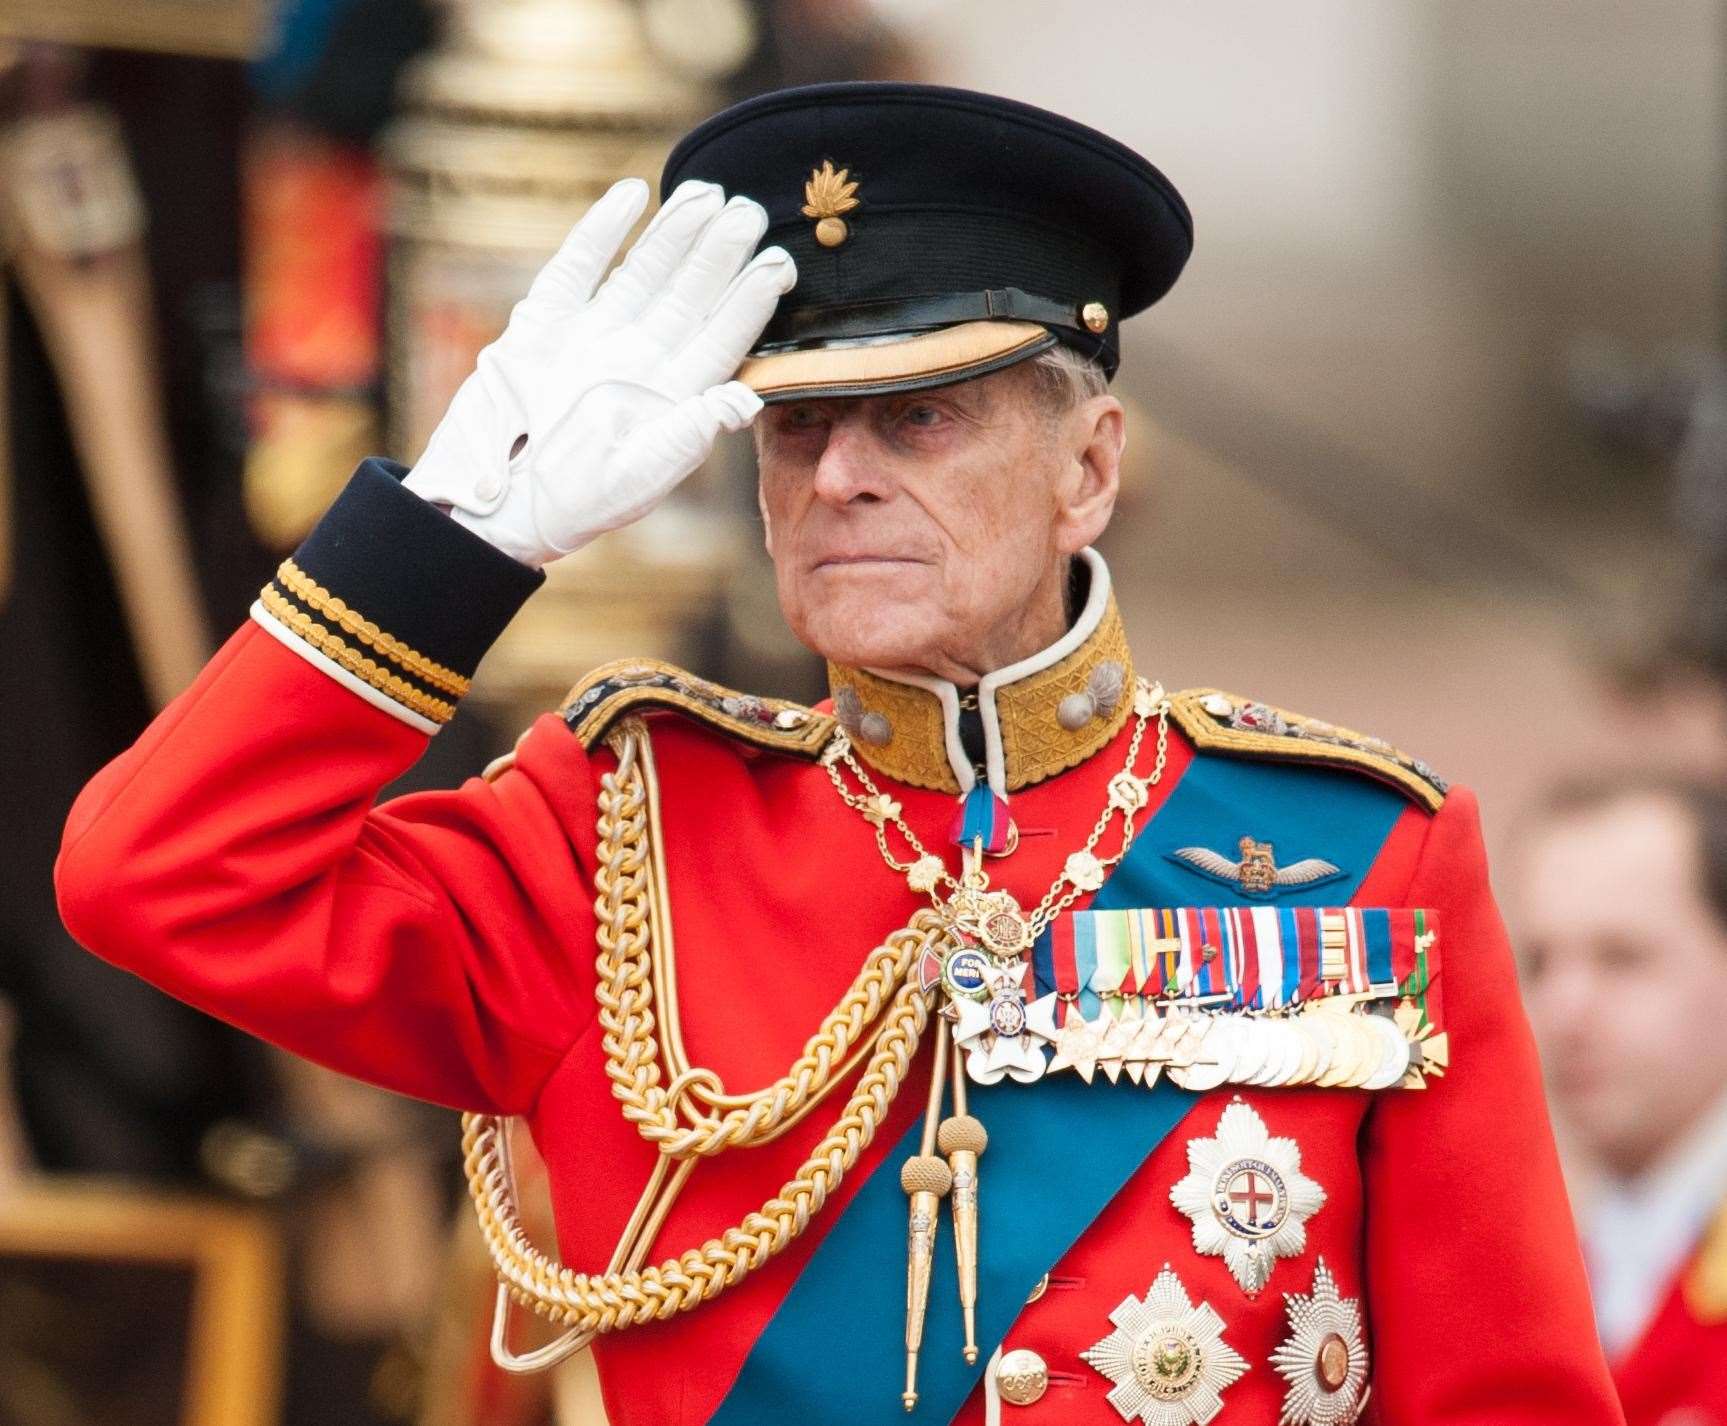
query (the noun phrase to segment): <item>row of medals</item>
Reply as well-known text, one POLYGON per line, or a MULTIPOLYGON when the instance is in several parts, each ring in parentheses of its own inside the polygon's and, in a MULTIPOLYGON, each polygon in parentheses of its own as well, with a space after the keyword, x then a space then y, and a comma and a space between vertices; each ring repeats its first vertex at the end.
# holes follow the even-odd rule
POLYGON ((1124 1073, 1135 1083, 1153 1086, 1162 1073, 1184 1090, 1203 1091, 1229 1084, 1269 1087, 1302 1086, 1380 1090, 1420 1080, 1421 1048, 1415 1034, 1418 1015, 1389 985, 1363 994, 1333 994, 1293 1007, 1265 1010, 1209 1008, 1191 999, 1157 1001, 1127 996, 1120 1014, 1106 1010, 1087 1022, 1068 998, 1052 992, 1029 1002, 1031 926, 1010 893, 965 887, 950 899, 947 910, 954 934, 938 962, 924 971, 925 989, 942 989, 955 1040, 965 1052, 968 1077, 987 1084, 1006 1078, 1029 1083, 1048 1073, 1071 1068, 1089 1082, 1099 1070, 1113 1082, 1124 1073))

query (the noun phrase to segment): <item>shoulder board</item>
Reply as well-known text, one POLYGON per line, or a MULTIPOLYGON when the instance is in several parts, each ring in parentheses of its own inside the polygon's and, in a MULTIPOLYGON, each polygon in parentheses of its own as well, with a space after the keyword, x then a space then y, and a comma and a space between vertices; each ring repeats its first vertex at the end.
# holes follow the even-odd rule
POLYGON ((1711 1325, 1727 1321, 1727 1203, 1723 1203, 1705 1234, 1704 1241, 1683 1280, 1684 1301, 1697 1322, 1711 1325))
POLYGON ((830 739, 835 719, 793 702, 737 692, 700 678, 678 667, 654 660, 636 659, 604 664, 575 685, 560 706, 559 714, 587 749, 595 747, 622 716, 632 712, 675 711, 691 717, 723 733, 759 747, 814 759, 830 739))
POLYGON ((1449 785, 1425 763, 1396 749, 1383 740, 1214 689, 1196 689, 1180 692, 1171 697, 1171 714, 1196 747, 1229 755, 1295 761, 1315 761, 1364 773, 1394 786, 1430 812, 1440 809, 1449 785))

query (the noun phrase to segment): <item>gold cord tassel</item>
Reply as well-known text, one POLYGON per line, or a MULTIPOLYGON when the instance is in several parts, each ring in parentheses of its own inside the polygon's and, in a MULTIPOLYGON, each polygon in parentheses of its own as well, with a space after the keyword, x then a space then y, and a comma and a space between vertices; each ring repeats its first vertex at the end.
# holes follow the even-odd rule
POLYGON ((947 1160, 951 1175, 951 1204, 955 1233, 955 1250, 959 1295, 964 1321, 964 1360, 972 1365, 980 1355, 976 1339, 976 1315, 978 1264, 978 1217, 979 1161, 989 1139, 982 1123, 968 1114, 964 1070, 957 1045, 954 1051, 954 1115, 941 1122, 937 1144, 947 1160))
POLYGON ((936 1051, 920 1153, 902 1164, 901 1184, 909 1199, 907 1252, 906 1377, 902 1401, 907 1413, 915 1408, 918 1398, 916 1386, 918 1356, 921 1351, 941 1201, 952 1185, 952 1174, 948 1164, 934 1154, 949 1053, 948 1021, 938 1018, 936 1051))

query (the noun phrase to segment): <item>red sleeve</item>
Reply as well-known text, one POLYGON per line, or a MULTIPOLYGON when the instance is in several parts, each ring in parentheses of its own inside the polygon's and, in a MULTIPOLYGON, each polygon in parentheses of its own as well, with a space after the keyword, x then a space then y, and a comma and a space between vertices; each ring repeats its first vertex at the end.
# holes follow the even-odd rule
POLYGON ((564 1051, 593 1019, 593 776, 579 740, 550 715, 536 724, 501 777, 376 805, 379 791, 415 762, 471 683, 479 659, 544 577, 501 554, 402 487, 402 466, 370 459, 261 594, 250 621, 126 752, 96 776, 72 808, 55 874, 61 912, 72 934, 90 949, 208 1012, 306 1057, 406 1094, 460 1107, 513 1113, 529 1107, 564 1051))
POLYGON ((62 914, 73 935, 89 949, 221 1019, 322 1064, 401 1092, 452 1106, 509 1113, 524 1109, 593 1012, 591 881, 579 853, 592 779, 580 743, 554 720, 529 736, 515 766, 491 783, 474 777, 457 790, 417 794, 374 807, 378 791, 419 758, 428 737, 344 689, 253 623, 232 636, 197 681, 81 793, 70 815, 55 875, 62 914))
POLYGON ((1376 1418, 1390 1426, 1595 1425, 1623 1420, 1596 1337, 1584 1269, 1543 1096, 1537 1054, 1518 994, 1510 947, 1490 889, 1474 796, 1454 789, 1431 824, 1406 903, 1438 911, 1442 1000, 1451 1053, 1451 1070, 1424 1090, 1382 1095, 1364 1129, 1367 1285, 1374 1341, 1376 1418))

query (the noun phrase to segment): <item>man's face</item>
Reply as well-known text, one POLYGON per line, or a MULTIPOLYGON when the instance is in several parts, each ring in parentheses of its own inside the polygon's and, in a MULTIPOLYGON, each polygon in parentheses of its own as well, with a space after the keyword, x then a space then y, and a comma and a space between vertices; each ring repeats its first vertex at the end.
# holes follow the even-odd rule
POLYGON ((1059 638, 1066 558, 1097 537, 1113 504, 1115 471, 1110 461, 1107 498, 1098 497, 1092 445, 1099 423, 1119 451, 1120 407, 1111 397, 1097 397, 1065 412, 1052 411, 1028 370, 1016 368, 925 392, 857 399, 815 400, 768 406, 756 422, 761 504, 783 613, 802 642, 827 657, 851 665, 926 671, 964 683, 1059 638))
POLYGON ((1519 864, 1515 900, 1527 1000, 1556 1108, 1589 1149, 1618 1175, 1636 1174, 1677 1140, 1716 1096, 1727 1090, 1727 930, 1702 891, 1695 828, 1687 811, 1669 796, 1639 794, 1547 824, 1535 833, 1519 864))

